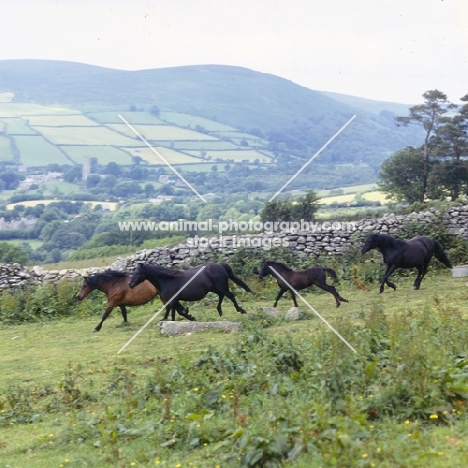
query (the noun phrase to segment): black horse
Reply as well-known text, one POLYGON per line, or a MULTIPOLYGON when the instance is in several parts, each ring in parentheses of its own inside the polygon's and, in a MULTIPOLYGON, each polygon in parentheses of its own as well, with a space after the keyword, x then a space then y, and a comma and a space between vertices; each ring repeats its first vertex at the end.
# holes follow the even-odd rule
POLYGON ((231 267, 226 264, 212 263, 208 263, 189 270, 182 271, 149 264, 144 264, 140 263, 136 268, 130 280, 129 287, 133 288, 145 280, 151 282, 159 291, 163 304, 173 298, 172 303, 166 306, 166 313, 163 320, 167 319, 171 308, 173 320, 175 316, 174 308, 178 306, 180 300, 187 301, 196 301, 202 299, 210 292, 217 294, 219 298, 217 309, 220 316, 222 316, 222 312, 221 305, 225 295, 232 301, 237 311, 244 314, 245 310, 238 305, 234 295, 229 289, 229 278, 248 292, 253 292, 245 282, 235 276, 231 267), (198 274, 189 284, 188 282, 198 273, 198 274))
POLYGON ((434 254, 438 260, 449 268, 452 268, 452 264, 447 257, 441 244, 436 240, 423 236, 418 236, 413 238, 408 241, 399 240, 385 234, 372 234, 367 237, 361 250, 363 254, 373 249, 377 249, 382 253, 384 261, 387 266, 386 270, 380 285, 379 293, 383 293, 385 283, 396 291, 396 285, 388 280, 396 268, 417 268, 418 274, 413 287, 417 291, 420 287, 421 282, 427 271, 429 263, 434 254))
POLYGON ((271 275, 275 277, 280 290, 277 296, 273 307, 276 307, 279 300, 285 292, 290 291, 295 307, 298 307, 295 292, 285 283, 287 282, 295 290, 301 290, 313 285, 315 285, 324 290, 334 295, 336 302, 336 307, 340 306, 341 302, 347 302, 349 301, 340 296, 335 287, 326 283, 326 274, 337 280, 336 272, 330 268, 313 267, 300 271, 296 271, 292 269, 284 263, 269 260, 265 260, 262 265, 259 275, 260 280, 266 276, 271 275))

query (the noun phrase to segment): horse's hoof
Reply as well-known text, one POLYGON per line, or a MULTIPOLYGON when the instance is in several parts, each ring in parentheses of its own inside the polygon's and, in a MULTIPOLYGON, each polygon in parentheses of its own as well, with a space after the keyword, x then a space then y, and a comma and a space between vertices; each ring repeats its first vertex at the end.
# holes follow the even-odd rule
POLYGON ((336 306, 336 308, 340 307, 341 303, 337 303, 336 306))
POLYGON ((95 328, 94 330, 93 328, 93 332, 95 333, 100 331, 100 330, 95 328))

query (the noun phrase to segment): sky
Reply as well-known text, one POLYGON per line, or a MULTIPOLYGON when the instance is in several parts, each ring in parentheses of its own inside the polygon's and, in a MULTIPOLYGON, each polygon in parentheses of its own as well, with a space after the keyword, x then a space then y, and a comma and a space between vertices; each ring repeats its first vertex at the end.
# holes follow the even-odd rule
POLYGON ((273 0, 111 0, 0 0, 0 59, 43 59, 72 61, 125 70, 135 70, 206 64, 219 64, 245 67, 260 72, 273 74, 314 90, 329 91, 372 99, 410 104, 423 103, 422 95, 426 90, 439 89, 454 103, 468 93, 468 0, 273 0))

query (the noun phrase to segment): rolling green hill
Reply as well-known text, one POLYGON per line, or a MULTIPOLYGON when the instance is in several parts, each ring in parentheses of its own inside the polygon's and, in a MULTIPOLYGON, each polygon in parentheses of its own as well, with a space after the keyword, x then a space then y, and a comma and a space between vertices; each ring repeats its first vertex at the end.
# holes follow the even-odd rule
MULTIPOLYGON (((396 150, 409 144, 419 144, 413 129, 395 127, 391 112, 397 108, 391 103, 380 103, 379 114, 374 113, 376 106, 367 106, 367 110, 363 110, 362 101, 349 99, 347 103, 337 97, 303 87, 283 78, 238 67, 211 65, 190 66, 136 71, 124 71, 68 62, 33 60, 0 60, 0 92, 14 92, 14 102, 66 106, 85 112, 101 112, 126 109, 145 110, 157 105, 164 112, 170 111, 176 122, 178 113, 205 120, 195 124, 204 129, 210 121, 263 137, 269 142, 270 149, 277 154, 279 163, 291 156, 305 159, 316 151, 353 115, 358 115, 350 127, 320 156, 323 163, 367 163, 376 171, 383 160, 396 150)), ((186 117, 175 125, 188 126, 190 118, 186 117)))

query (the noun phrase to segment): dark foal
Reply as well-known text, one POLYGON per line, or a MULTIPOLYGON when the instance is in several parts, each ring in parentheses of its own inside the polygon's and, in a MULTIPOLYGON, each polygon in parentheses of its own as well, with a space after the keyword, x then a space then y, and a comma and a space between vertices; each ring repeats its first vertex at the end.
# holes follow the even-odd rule
POLYGON ((202 299, 210 292, 217 294, 219 298, 217 308, 219 315, 222 316, 221 304, 225 296, 229 298, 233 303, 237 311, 241 313, 246 313, 244 309, 238 305, 234 295, 229 289, 228 279, 230 279, 247 291, 252 292, 246 283, 235 276, 231 267, 226 264, 212 263, 208 263, 185 271, 172 269, 150 264, 139 264, 135 270, 132 276, 129 284, 130 288, 135 287, 143 281, 148 280, 159 290, 160 296, 164 304, 172 298, 172 303, 166 307, 166 314, 163 320, 166 319, 171 309, 174 316, 174 307, 178 306, 180 300, 185 301, 196 301, 202 299))
POLYGON ((337 307, 341 306, 341 302, 347 302, 349 301, 340 296, 335 287, 326 283, 326 274, 330 275, 333 279, 337 278, 335 271, 330 268, 313 267, 302 271, 295 271, 285 264, 280 262, 265 260, 262 265, 259 275, 259 279, 263 279, 266 276, 271 275, 276 278, 280 290, 277 296, 273 307, 276 307, 279 300, 285 292, 290 291, 295 307, 298 307, 295 292, 285 283, 287 282, 295 290, 301 290, 314 285, 330 293, 335 297, 337 307))
POLYGON ((379 293, 384 292, 384 285, 386 284, 396 290, 395 284, 389 281, 389 278, 396 268, 417 268, 418 274, 413 286, 415 290, 419 289, 423 278, 427 272, 429 263, 433 255, 442 263, 446 266, 451 269, 452 265, 447 257, 441 244, 437 241, 424 236, 418 236, 413 238, 408 241, 399 240, 385 234, 372 234, 366 237, 364 244, 361 250, 363 254, 373 249, 377 249, 382 253, 384 261, 387 267, 380 285, 379 293))

